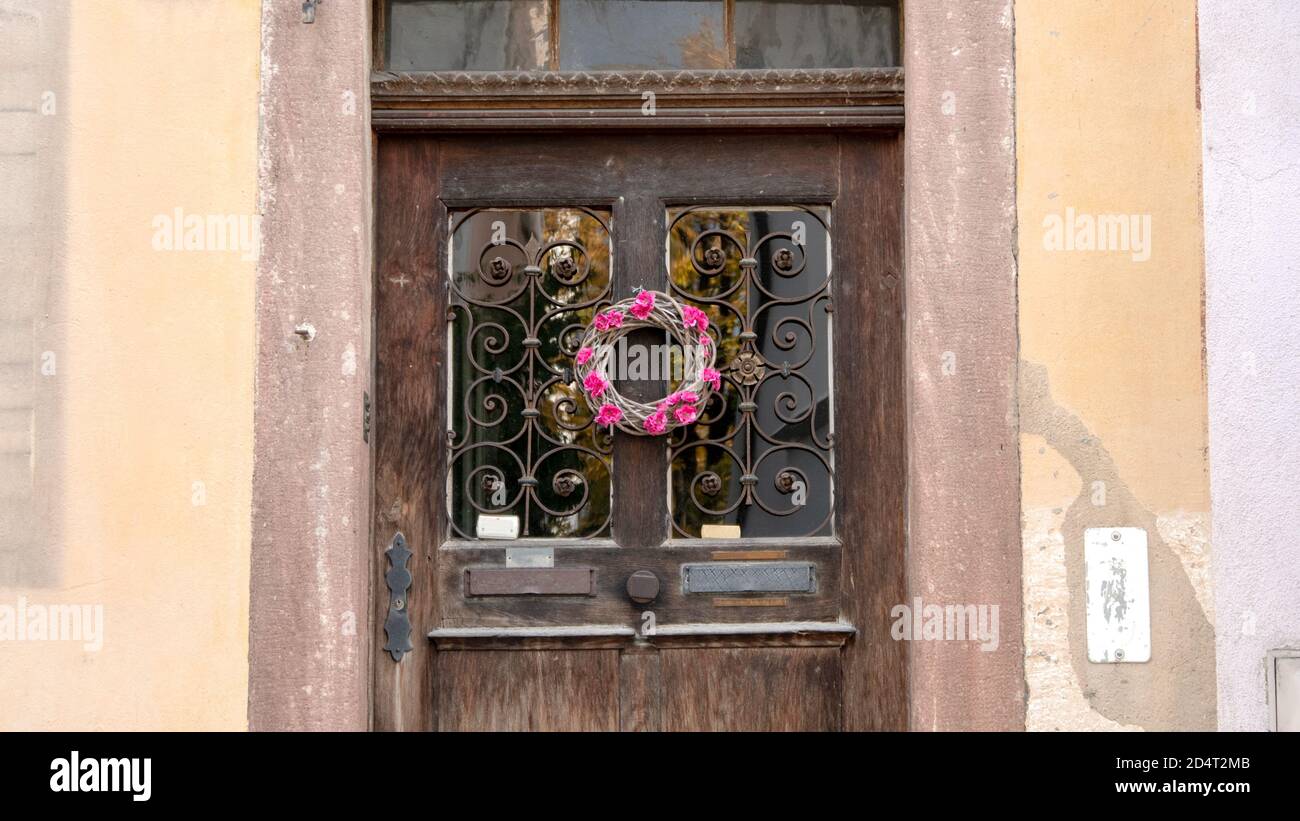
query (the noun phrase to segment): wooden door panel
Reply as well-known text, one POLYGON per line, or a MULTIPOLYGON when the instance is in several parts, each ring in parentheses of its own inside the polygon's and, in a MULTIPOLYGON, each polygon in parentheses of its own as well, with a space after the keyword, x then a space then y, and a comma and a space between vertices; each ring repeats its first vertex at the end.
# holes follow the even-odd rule
MULTIPOLYGON (((648 549, 660 544, 667 538, 669 531, 666 469, 645 469, 657 461, 666 468, 667 462, 662 444, 649 437, 624 437, 622 442, 624 458, 615 460, 614 476, 616 490, 613 502, 613 537, 621 544, 634 549, 648 549)), ((631 188, 634 194, 616 205, 615 217, 619 224, 644 225, 649 230, 615 231, 615 254, 614 285, 618 296, 632 292, 635 287, 659 287, 644 283, 656 283, 663 274, 662 251, 655 240, 662 232, 664 214, 661 202, 643 189, 631 188)))
POLYGON ((841 664, 839 648, 714 648, 665 650, 660 653, 660 669, 663 730, 668 731, 833 731, 841 727, 841 664))
MULTIPOLYGON (((384 553, 397 532, 403 533, 412 552, 408 568, 414 580, 436 574, 435 551, 442 538, 446 516, 443 494, 430 491, 446 472, 445 448, 446 406, 437 389, 446 357, 447 334, 443 333, 445 302, 438 294, 443 275, 437 255, 443 230, 442 209, 435 204, 439 143, 426 139, 381 140, 377 160, 375 323, 374 460, 372 531, 376 590, 387 590, 385 576, 389 569, 384 553)), ((430 696, 435 671, 433 646, 421 639, 421 629, 437 621, 438 586, 429 584, 421 594, 410 598, 408 612, 413 628, 412 649, 400 663, 378 664, 374 700, 374 726, 379 729, 433 730, 436 725, 435 702, 430 696)), ((374 625, 383 626, 390 610, 388 595, 375 595, 372 609, 374 625)), ((383 647, 385 636, 378 626, 377 646, 383 647)))
POLYGON ((842 189, 835 240, 841 269, 855 275, 838 279, 836 286, 837 313, 852 317, 858 331, 852 341, 863 353, 854 367, 837 371, 836 404, 855 420, 837 433, 837 453, 849 455, 848 479, 836 486, 837 532, 844 543, 842 618, 854 624, 859 633, 844 655, 845 729, 899 731, 908 728, 907 643, 891 638, 891 609, 908 598, 904 552, 906 541, 906 408, 903 299, 904 277, 901 225, 903 210, 902 141, 898 139, 844 140, 842 189))
POLYGON ((452 207, 496 204, 571 205, 628 202, 641 198, 685 202, 830 202, 839 193, 839 137, 824 135, 741 134, 723 137, 703 135, 663 135, 652 138, 636 135, 497 136, 490 139, 440 141, 438 198, 452 207))
MULTIPOLYGON (((889 638, 888 609, 905 598, 903 518, 905 476, 901 250, 902 156, 899 135, 814 133, 496 135, 489 138, 384 137, 379 142, 376 253, 375 501, 373 518, 377 590, 386 592, 384 551, 399 530, 412 550, 409 607, 415 649, 399 662, 377 652, 374 725, 380 729, 513 730, 808 730, 905 728, 907 711, 905 647, 889 638), (813 538, 670 539, 668 456, 663 439, 619 435, 615 444, 611 528, 597 539, 496 542, 450 537, 447 506, 449 357, 451 217, 465 209, 585 207, 608 213, 614 260, 610 280, 614 300, 642 287, 663 288, 668 213, 692 204, 744 208, 814 207, 828 211, 833 267, 834 532, 813 538), (727 593, 687 592, 684 565, 725 562, 808 562, 816 583, 804 591, 727 593), (591 595, 572 595, 573 587, 506 583, 508 547, 550 546, 556 570, 591 569, 591 595), (661 595, 650 605, 633 604, 624 588, 630 573, 649 569, 661 580, 661 595), (490 568, 495 582, 472 595, 466 573, 490 568), (636 635, 651 609, 661 632, 636 635), (438 631, 440 646, 422 638, 438 631)), ((374 602, 378 626, 390 612, 384 593, 374 602)))
POLYGON ((620 657, 620 729, 625 732, 656 732, 662 730, 662 678, 660 652, 654 648, 634 647, 623 652, 620 657))
POLYGON ((437 659, 436 693, 441 731, 611 731, 619 729, 619 662, 617 650, 474 650, 439 652, 437 659))

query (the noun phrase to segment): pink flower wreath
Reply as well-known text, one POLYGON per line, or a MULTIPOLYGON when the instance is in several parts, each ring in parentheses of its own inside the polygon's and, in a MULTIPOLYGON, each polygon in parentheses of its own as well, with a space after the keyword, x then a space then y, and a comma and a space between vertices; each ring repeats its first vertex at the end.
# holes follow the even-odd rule
POLYGON ((680 304, 663 292, 641 290, 633 297, 622 301, 597 314, 586 330, 574 359, 576 380, 595 416, 596 425, 613 426, 635 435, 660 435, 696 422, 711 393, 721 388, 721 375, 715 366, 716 347, 708 333, 709 319, 703 310, 680 304), (623 397, 614 386, 609 373, 618 340, 633 330, 646 327, 666 330, 683 349, 685 366, 679 389, 661 400, 647 404, 623 397))

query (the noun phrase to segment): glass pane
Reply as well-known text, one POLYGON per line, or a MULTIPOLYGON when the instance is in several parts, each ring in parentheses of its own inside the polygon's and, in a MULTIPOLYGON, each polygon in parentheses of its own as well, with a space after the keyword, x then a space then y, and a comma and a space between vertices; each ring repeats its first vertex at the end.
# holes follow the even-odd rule
POLYGON ((899 25, 897 0, 736 0, 734 23, 737 68, 815 68, 890 67, 899 65, 899 25))
POLYGON ((389 0, 387 68, 395 71, 483 70, 526 70, 547 68, 549 52, 549 32, 546 0, 389 0))
POLYGON ((611 255, 608 212, 569 209, 479 210, 453 215, 451 272, 449 506, 453 536, 474 539, 479 515, 518 516, 520 535, 538 537, 584 537, 608 534, 611 503, 611 436, 608 428, 598 427, 570 373, 581 332, 593 318, 597 305, 609 297, 611 255))
POLYGON ((832 462, 831 349, 829 214, 824 208, 703 208, 669 212, 668 255, 672 294, 707 313, 715 340, 722 388, 711 395, 696 426, 676 430, 670 438, 671 498, 674 537, 698 537, 704 524, 740 525, 742 537, 789 537, 830 534, 832 507, 832 462))
POLYGON ((726 68, 728 63, 724 19, 725 3, 720 0, 559 0, 559 61, 561 70, 607 70, 653 68, 726 68))

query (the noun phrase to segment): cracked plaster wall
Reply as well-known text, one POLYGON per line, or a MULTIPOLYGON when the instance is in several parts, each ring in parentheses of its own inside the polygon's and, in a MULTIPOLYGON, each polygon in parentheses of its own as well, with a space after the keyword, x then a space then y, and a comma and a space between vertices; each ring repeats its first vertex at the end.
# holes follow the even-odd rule
POLYGON ((1075 4, 1022 0, 1016 6, 1021 467, 1027 728, 1032 729, 1213 729, 1217 723, 1206 444, 1206 388, 1203 365, 1200 115, 1197 96, 1196 5, 1193 0, 1075 4), (1087 662, 1084 617, 1083 530, 1108 526, 1136 526, 1148 531, 1153 651, 1149 663, 1106 665, 1087 662), (1122 215, 1135 230, 1124 245, 1119 234, 1102 249, 1068 251, 1047 234, 1055 217, 1077 228, 1104 215, 1122 215))

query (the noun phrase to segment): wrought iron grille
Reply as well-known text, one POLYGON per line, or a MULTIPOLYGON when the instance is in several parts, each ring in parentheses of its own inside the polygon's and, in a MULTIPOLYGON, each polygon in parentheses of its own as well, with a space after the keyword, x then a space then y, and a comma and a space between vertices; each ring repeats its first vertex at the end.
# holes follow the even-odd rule
POLYGON ((517 515, 523 536, 586 537, 608 534, 610 524, 612 439, 608 429, 598 427, 572 381, 570 370, 580 333, 599 307, 609 302, 611 253, 609 213, 579 208, 474 210, 453 214, 448 313, 450 341, 449 516, 453 536, 475 538, 477 517, 485 515, 517 515))
POLYGON ((672 529, 674 537, 698 538, 704 524, 739 524, 743 537, 828 535, 832 527, 833 432, 831 394, 831 318, 829 212, 822 208, 725 208, 695 207, 669 213, 667 244, 670 286, 675 296, 706 311, 717 346, 723 388, 712 395, 696 426, 676 430, 670 441, 672 529))

